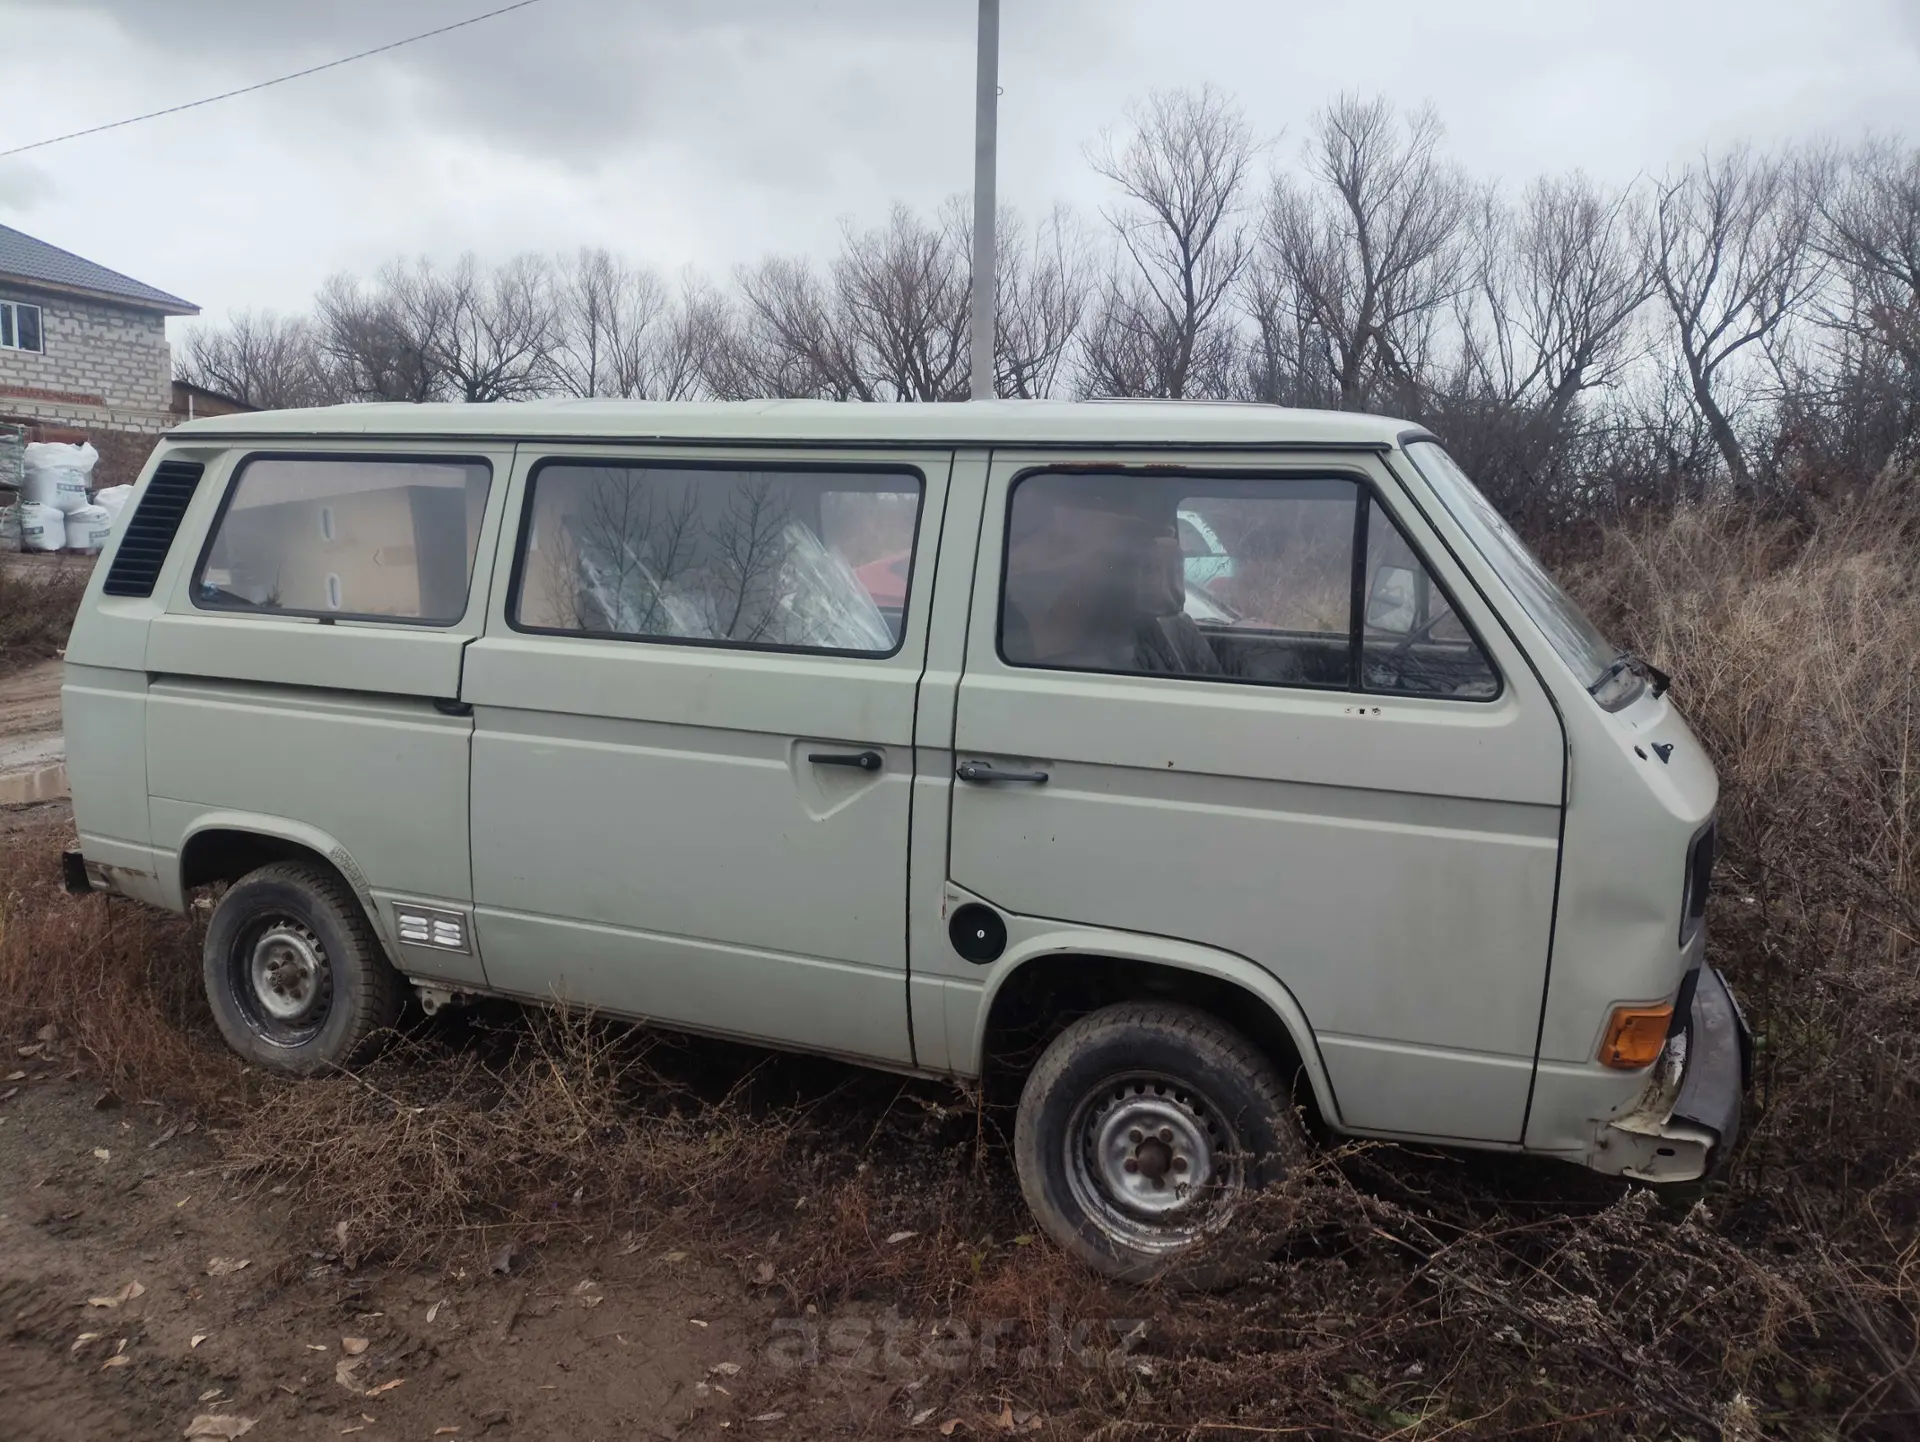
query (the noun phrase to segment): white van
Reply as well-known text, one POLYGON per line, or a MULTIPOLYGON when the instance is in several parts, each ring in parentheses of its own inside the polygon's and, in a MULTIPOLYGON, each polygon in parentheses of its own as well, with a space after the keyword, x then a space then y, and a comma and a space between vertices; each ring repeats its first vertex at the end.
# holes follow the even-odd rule
POLYGON ((1057 1241, 1112 1276, 1210 1279, 1234 1263, 1210 1242, 1303 1145, 1304 1129, 1540 1154, 1656 1182, 1701 1177, 1734 1141, 1750 1041, 1728 990, 1701 958, 1717 778, 1653 669, 1604 641, 1429 435, 1383 419, 1249 406, 1005 402, 936 406, 566 402, 497 406, 373 405, 196 420, 167 434, 96 573, 70 640, 63 706, 79 844, 68 883, 182 910, 196 889, 220 885, 203 962, 210 1004, 231 1044, 258 1066, 297 1074, 356 1064, 415 996, 428 1008, 483 994, 550 1001, 922 1075, 1022 1077, 1015 1160, 1037 1218, 1057 1241))

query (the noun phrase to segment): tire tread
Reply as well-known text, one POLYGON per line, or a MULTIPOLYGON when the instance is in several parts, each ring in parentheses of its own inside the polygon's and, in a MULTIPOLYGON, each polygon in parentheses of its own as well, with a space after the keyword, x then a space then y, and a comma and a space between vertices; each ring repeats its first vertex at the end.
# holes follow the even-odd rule
POLYGON ((1274 1118, 1283 1164, 1304 1149, 1305 1140, 1295 1120, 1290 1092, 1269 1055, 1225 1020, 1186 1003, 1132 1000, 1109 1005, 1073 1021, 1051 1042, 1023 1085, 1015 1126, 1015 1153, 1023 1192, 1042 1227, 1069 1251, 1101 1272, 1125 1281, 1165 1281, 1180 1287, 1212 1287, 1233 1282, 1245 1271, 1245 1259, 1224 1253, 1212 1258, 1196 1258, 1193 1264, 1150 1265, 1127 1259, 1089 1241, 1031 1170, 1045 1167, 1041 1114, 1052 1090, 1089 1047, 1116 1033, 1149 1034, 1190 1054, 1204 1068, 1236 1074, 1256 1098, 1255 1104, 1274 1118))
POLYGON ((390 963, 357 895, 335 870, 317 862, 295 860, 271 863, 249 872, 235 884, 236 888, 255 883, 284 884, 306 891, 316 904, 332 911, 346 942, 346 954, 328 959, 336 969, 353 972, 359 985, 342 989, 336 974, 335 996, 337 1005, 345 992, 355 1007, 345 1035, 351 1040, 337 1065, 349 1067, 368 1061, 378 1049, 383 1033, 395 1026, 403 1013, 406 997, 404 979, 390 963))

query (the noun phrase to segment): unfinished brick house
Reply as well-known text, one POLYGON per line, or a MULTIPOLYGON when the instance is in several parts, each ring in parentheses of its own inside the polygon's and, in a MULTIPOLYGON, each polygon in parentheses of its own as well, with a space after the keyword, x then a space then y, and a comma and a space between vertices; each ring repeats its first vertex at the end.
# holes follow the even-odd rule
POLYGON ((101 452, 100 483, 131 479, 160 432, 176 423, 166 318, 199 314, 196 305, 11 228, 0 224, 0 423, 26 427, 32 440, 90 440, 101 452))

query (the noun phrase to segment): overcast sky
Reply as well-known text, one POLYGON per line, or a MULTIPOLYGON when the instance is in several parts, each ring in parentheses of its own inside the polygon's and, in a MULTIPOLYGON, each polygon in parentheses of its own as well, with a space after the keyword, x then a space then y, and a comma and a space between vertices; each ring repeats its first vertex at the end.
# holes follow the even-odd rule
MULTIPOLYGON (((199 303, 213 318, 244 306, 298 310, 331 272, 368 272, 395 255, 507 254, 601 243, 670 272, 689 265, 717 277, 772 250, 828 254, 843 219, 871 223, 896 199, 926 209, 970 186, 974 0, 543 0, 531 8, 373 59, 236 100, 0 161, 0 220, 199 303)), ((1001 201, 1035 212, 1064 199, 1091 213, 1107 195, 1082 160, 1083 147, 1149 89, 1212 82, 1238 97, 1278 163, 1292 164, 1312 111, 1342 89, 1437 105, 1458 159, 1516 189, 1537 172, 1578 167, 1619 182, 1733 141, 1853 140, 1870 130, 1920 139, 1920 0, 1452 0, 1004 0, 1001 201)), ((0 91, 0 149, 242 85, 488 10, 499 0, 0 0, 7 74, 0 91)))

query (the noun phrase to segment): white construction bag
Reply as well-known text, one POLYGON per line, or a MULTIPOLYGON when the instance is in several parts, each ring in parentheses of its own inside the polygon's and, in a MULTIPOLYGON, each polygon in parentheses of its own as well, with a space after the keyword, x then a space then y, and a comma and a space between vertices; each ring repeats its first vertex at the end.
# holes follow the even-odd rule
POLYGON ((88 491, 93 471, 98 460, 98 452, 89 444, 32 443, 26 447, 22 493, 24 500, 69 512, 87 504, 88 491))

